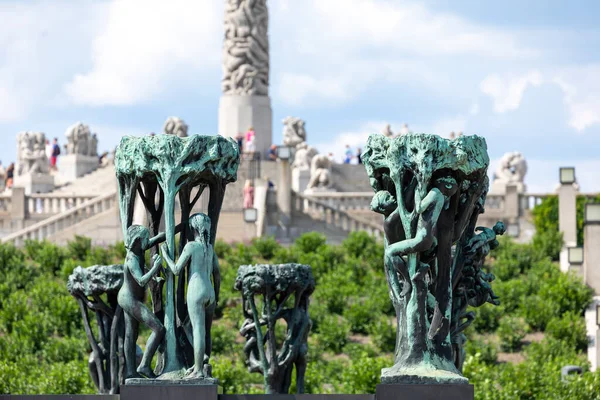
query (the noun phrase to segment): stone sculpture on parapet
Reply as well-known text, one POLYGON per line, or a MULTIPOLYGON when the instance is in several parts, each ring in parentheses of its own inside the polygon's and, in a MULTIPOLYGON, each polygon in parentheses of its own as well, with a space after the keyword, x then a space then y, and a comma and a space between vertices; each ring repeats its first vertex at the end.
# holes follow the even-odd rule
POLYGON ((14 184, 15 187, 23 187, 26 194, 45 193, 54 189, 54 176, 50 175, 49 170, 49 161, 46 152, 46 137, 44 133, 38 132, 25 131, 17 134, 17 160, 15 169, 14 184))
POLYGON ((61 183, 70 182, 78 178, 95 170, 99 167, 98 148, 98 139, 96 133, 91 133, 89 126, 78 122, 67 128, 65 134, 67 141, 67 154, 61 155, 60 160, 60 166, 58 173, 61 183))
POLYGON ((239 147, 233 139, 216 136, 195 135, 183 138, 172 135, 156 135, 141 137, 123 137, 119 145, 115 157, 115 167, 119 188, 120 213, 127 250, 124 284, 120 291, 118 300, 126 315, 125 344, 126 384, 135 385, 181 383, 204 385, 217 383, 212 374, 209 361, 211 352, 211 328, 216 303, 219 297, 220 275, 213 251, 219 216, 227 184, 236 180, 240 160, 239 147), (141 365, 137 366, 133 345, 136 341, 140 322, 147 324, 152 330, 141 365), (135 201, 138 193, 150 217, 150 226, 132 225, 135 201), (208 215, 201 214, 189 215, 205 188, 209 189, 208 215), (150 288, 154 310, 149 310, 142 302, 146 287, 150 288), (148 249, 153 254, 152 267, 146 274, 144 267, 145 253, 148 249), (175 220, 175 198, 179 198, 181 218, 179 226, 175 220), (162 268, 162 261, 158 253, 158 243, 163 242, 162 253, 169 268, 162 268), (154 371, 148 369, 154 352, 159 353, 154 371), (179 250, 175 249, 177 232, 179 232, 179 250), (163 217, 165 232, 159 231, 163 217), (159 346, 164 336, 164 348, 159 346))
POLYGON ((310 179, 307 186, 306 193, 311 193, 321 191, 330 191, 335 190, 332 188, 331 175, 331 161, 328 156, 321 154, 317 154, 311 159, 310 179))
POLYGON ((508 152, 503 155, 498 164, 494 173, 494 177, 490 192, 496 194, 505 194, 507 185, 513 185, 517 187, 517 193, 524 193, 526 190, 524 179, 527 172, 527 163, 523 155, 519 152, 508 152))
POLYGON ((315 148, 306 144, 307 136, 305 128, 305 121, 296 117, 288 116, 282 120, 284 125, 283 132, 283 144, 286 146, 291 147, 294 157, 292 165, 292 169, 304 170, 309 171, 312 159, 318 152, 315 148))
POLYGON ((307 340, 311 325, 308 311, 309 297, 315 289, 315 283, 310 265, 292 264, 281 264, 277 265, 243 265, 239 267, 234 288, 242 293, 245 320, 240 332, 247 340, 244 350, 249 371, 261 373, 264 377, 265 389, 266 394, 287 394, 291 385, 294 366, 296 371, 296 386, 298 395, 304 393, 304 376, 306 371, 308 346, 307 340), (286 322, 286 332, 279 349, 275 326, 280 319, 286 322), (260 298, 257 306, 256 296, 260 298))
POLYGON ((489 162, 485 140, 476 136, 465 136, 450 140, 427 134, 408 134, 392 139, 379 135, 370 135, 363 157, 364 163, 375 193, 370 208, 384 216, 385 245, 384 266, 392 300, 397 315, 397 336, 394 365, 382 370, 381 382, 386 384, 441 383, 469 383, 461 373, 464 340, 463 332, 475 316, 466 312, 466 304, 477 306, 485 302, 498 303, 488 283, 494 278, 480 270, 483 260, 491 248, 497 246, 496 235, 504 233, 503 226, 497 225, 493 230, 478 228, 485 232, 476 236, 475 224, 484 204, 488 186, 487 169, 489 162))
POLYGON ((163 128, 163 133, 166 134, 175 135, 182 138, 188 136, 188 126, 181 118, 177 117, 169 117, 166 121, 163 128))

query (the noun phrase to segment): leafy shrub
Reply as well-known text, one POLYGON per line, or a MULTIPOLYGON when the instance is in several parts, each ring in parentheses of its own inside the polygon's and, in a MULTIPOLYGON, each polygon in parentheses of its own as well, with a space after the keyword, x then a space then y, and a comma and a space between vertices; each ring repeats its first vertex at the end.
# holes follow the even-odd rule
POLYGON ((341 382, 343 382, 340 388, 342 393, 357 394, 374 393, 376 385, 380 383, 381 369, 387 367, 391 366, 391 360, 387 357, 370 357, 368 353, 364 353, 359 357, 353 358, 351 364, 342 371, 341 382))
POLYGON ((67 246, 68 256, 76 260, 84 261, 90 253, 91 249, 91 239, 83 236, 75 235, 73 241, 68 241, 67 246))
POLYGON ((374 319, 376 315, 376 310, 372 302, 364 299, 358 299, 349 303, 344 311, 343 315, 350 324, 352 333, 364 334, 368 334, 368 327, 374 319))
POLYGON ((274 255, 277 249, 282 246, 278 243, 274 237, 259 237, 261 238, 256 238, 252 240, 252 244, 258 253, 262 258, 266 260, 270 260, 274 255))
MULTIPOLYGON (((94 246, 96 247, 91 248, 87 257, 86 264, 90 265, 110 265, 114 263, 114 257, 112 253, 107 249, 100 247, 94 246)), ((124 259, 119 261, 124 262, 124 259)))
POLYGON ((338 317, 332 316, 328 316, 319 327, 319 332, 317 335, 319 345, 322 349, 331 351, 335 353, 340 353, 345 345, 347 344, 350 331, 350 325, 344 320, 338 317))
POLYGON ((501 316, 505 314, 504 308, 501 306, 495 306, 488 304, 484 304, 484 305, 474 310, 476 314, 476 316, 472 324, 474 329, 479 333, 483 333, 494 332, 498 327, 501 316))
POLYGON ((500 340, 500 345, 503 351, 513 352, 521 348, 521 340, 525 337, 526 329, 526 325, 520 318, 513 316, 505 316, 500 322, 497 332, 500 340))
POLYGON ((548 323, 546 329, 546 334, 553 338, 563 341, 569 345, 580 351, 586 350, 588 346, 588 341, 585 321, 579 313, 571 312, 567 312, 561 316, 551 319, 548 323))
POLYGON ((495 364, 497 361, 497 348, 493 343, 489 343, 483 340, 479 339, 471 339, 466 342, 465 350, 467 355, 473 356, 477 355, 480 361, 487 364, 495 364))
POLYGON ((297 238, 294 245, 301 253, 311 253, 317 251, 320 247, 325 246, 326 242, 326 236, 320 233, 316 232, 309 232, 311 233, 306 233, 297 238))
POLYGON ((216 354, 229 353, 233 350, 233 346, 236 340, 237 336, 237 330, 227 327, 222 324, 214 324, 211 329, 212 351, 216 354))
POLYGON ((369 333, 375 345, 384 353, 390 353, 394 351, 396 339, 396 325, 386 317, 380 316, 377 320, 369 325, 369 333))
POLYGON ((520 309, 525 322, 534 330, 544 331, 548 322, 553 318, 556 313, 555 308, 552 303, 537 295, 533 296, 530 296, 524 299, 524 303, 520 309))
POLYGON ((563 245, 563 237, 562 233, 558 231, 551 230, 547 231, 539 232, 534 235, 532 244, 533 248, 542 254, 546 255, 555 261, 558 261, 560 257, 560 253, 563 245))
POLYGON ((37 261, 42 269, 46 272, 53 274, 60 270, 62 264, 65 257, 63 249, 51 243, 47 242, 40 242, 36 257, 33 261, 37 261))
POLYGON ((230 254, 231 254, 232 250, 231 246, 220 239, 216 239, 214 246, 214 250, 218 258, 221 259, 225 258, 230 254))

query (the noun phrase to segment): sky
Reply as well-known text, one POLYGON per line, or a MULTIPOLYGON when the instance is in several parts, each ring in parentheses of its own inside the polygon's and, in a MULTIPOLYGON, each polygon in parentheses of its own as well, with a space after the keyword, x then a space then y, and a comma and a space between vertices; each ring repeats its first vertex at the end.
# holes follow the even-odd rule
MULTIPOLYGON (((526 183, 530 192, 551 192, 557 187, 559 166, 575 166, 581 192, 600 192, 600 28, 596 20, 600 14, 600 1, 506 0, 501 2, 424 0, 270 0, 270 97, 273 107, 273 142, 281 143, 282 119, 289 115, 305 119, 309 144, 341 158, 345 144, 361 148, 369 134, 381 132, 387 122, 397 131, 406 122, 411 130, 448 136, 450 130, 486 137, 492 169, 504 152, 520 151, 529 164, 526 183)), ((23 130, 40 131, 64 144, 66 128, 80 120, 98 134, 100 151, 114 148, 121 136, 160 132, 167 116, 181 116, 190 127, 190 133, 217 134, 221 71, 224 0, 0 0, 0 111, 0 158, 5 166, 16 157, 16 134, 23 130)))

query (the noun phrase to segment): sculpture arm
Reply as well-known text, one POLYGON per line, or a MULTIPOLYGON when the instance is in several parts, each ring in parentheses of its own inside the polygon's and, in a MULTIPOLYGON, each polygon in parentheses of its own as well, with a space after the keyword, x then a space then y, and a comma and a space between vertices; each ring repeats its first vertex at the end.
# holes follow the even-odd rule
POLYGON ((142 272, 142 268, 130 268, 130 271, 133 277, 136 281, 141 287, 145 287, 153 276, 158 272, 160 268, 162 263, 162 259, 159 255, 155 255, 152 260, 153 260, 153 266, 149 272, 143 275, 142 272))
MULTIPOLYGON (((166 239, 166 232, 162 232, 149 239, 147 249, 152 247, 165 241, 166 239)), ((181 223, 175 227, 175 234, 176 234, 182 231, 184 225, 185 224, 181 223)))
POLYGON ((219 297, 221 278, 220 273, 220 269, 219 265, 218 258, 215 252, 213 250, 213 257, 212 274, 215 296, 215 303, 218 303, 219 297))
POLYGON ((177 263, 174 262, 169 255, 165 244, 161 244, 161 252, 167 264, 173 273, 174 275, 178 275, 188 262, 191 256, 191 252, 189 247, 187 244, 184 248, 177 263))

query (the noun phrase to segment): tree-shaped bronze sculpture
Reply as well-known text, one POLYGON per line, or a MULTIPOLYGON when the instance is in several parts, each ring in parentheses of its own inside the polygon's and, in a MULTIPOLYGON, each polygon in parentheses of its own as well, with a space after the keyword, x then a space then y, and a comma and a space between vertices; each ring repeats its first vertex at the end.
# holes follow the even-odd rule
POLYGON ((463 338, 462 332, 473 318, 466 311, 466 304, 479 305, 486 301, 498 302, 488 283, 494 277, 482 274, 481 265, 490 248, 494 247, 495 235, 503 233, 503 227, 497 226, 495 230, 487 230, 481 235, 475 235, 475 223, 483 208, 488 186, 487 169, 489 161, 485 139, 475 136, 463 136, 450 140, 427 134, 407 134, 392 139, 381 135, 370 135, 363 158, 375 194, 371 206, 373 210, 384 215, 385 247, 384 266, 389 287, 389 293, 397 314, 397 336, 394 366, 382 370, 382 383, 467 383, 467 379, 461 375, 463 338))
MULTIPOLYGON (((120 211, 124 236, 128 238, 133 221, 134 204, 138 191, 151 220, 151 225, 154 242, 145 249, 162 241, 164 235, 166 257, 172 262, 176 263, 186 244, 195 237, 189 226, 190 213, 205 188, 209 188, 208 218, 210 226, 206 236, 210 247, 214 246, 219 216, 227 184, 236 180, 239 161, 239 148, 234 140, 218 136, 205 136, 195 135, 183 138, 172 135, 155 135, 142 137, 123 137, 115 154, 115 168, 119 185, 120 211), (181 218, 180 224, 176 227, 175 206, 177 196, 180 204, 181 218), (182 233, 179 237, 179 250, 175 249, 175 236, 180 228, 182 233), (165 233, 159 233, 159 227, 163 217, 165 233)), ((152 300, 162 304, 154 304, 153 310, 165 329, 164 347, 154 371, 161 379, 180 379, 186 376, 186 370, 194 366, 193 339, 188 337, 190 320, 185 292, 190 273, 188 265, 183 265, 177 278, 171 268, 162 269, 165 279, 165 295, 163 299, 160 279, 156 279, 152 293, 152 300)), ((195 378, 210 378, 210 366, 208 362, 211 350, 210 332, 215 306, 214 302, 206 311, 204 320, 205 336, 205 371, 189 376, 195 378)), ((220 277, 218 265, 211 272, 211 279, 216 301, 219 293, 220 277)), ((153 280, 140 275, 134 278, 142 289, 153 280)), ((123 304, 135 299, 125 293, 122 298, 123 304)), ((152 330, 160 335, 160 326, 152 330)), ((126 355, 126 362, 135 362, 126 355)), ((153 254, 158 254, 158 248, 154 247, 153 254)), ((137 315, 130 315, 137 320, 137 315)))
POLYGON ((81 309, 86 335, 90 344, 91 351, 89 359, 90 374, 99 394, 119 394, 119 385, 124 383, 124 359, 123 340, 124 336, 123 321, 123 311, 117 303, 117 294, 123 284, 123 265, 110 265, 108 266, 94 266, 86 268, 76 267, 68 279, 67 288, 72 296, 76 299, 81 309), (88 316, 88 310, 95 313, 97 325, 97 336, 94 335, 88 316))
POLYGON ((315 289, 315 283, 310 266, 298 264, 280 264, 276 265, 244 265, 239 267, 234 288, 242 292, 244 314, 246 318, 240 331, 247 341, 244 349, 247 359, 249 371, 261 373, 264 377, 265 393, 289 393, 294 365, 296 369, 296 385, 298 393, 304 393, 304 376, 306 368, 307 340, 311 325, 308 311, 309 297, 315 289), (286 322, 287 328, 279 350, 275 330, 276 322, 281 319, 286 322))

